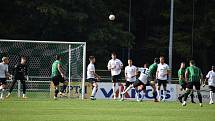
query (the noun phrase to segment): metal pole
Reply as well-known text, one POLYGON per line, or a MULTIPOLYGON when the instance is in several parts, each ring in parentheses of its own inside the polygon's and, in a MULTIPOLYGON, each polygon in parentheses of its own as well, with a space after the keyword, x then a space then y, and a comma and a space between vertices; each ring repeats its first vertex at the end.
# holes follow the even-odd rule
MULTIPOLYGON (((129 0, 129 24, 128 28, 129 34, 131 31, 131 3, 132 5, 131 0, 129 0)), ((131 54, 131 52, 129 51, 131 51, 130 47, 128 49, 128 58, 130 58, 131 54)), ((129 47, 130 46, 130 42, 129 40, 129 47)))
POLYGON ((69 45, 69 76, 68 74, 69 78, 68 76, 69 82, 69 97, 71 97, 71 45, 69 45))
MULTIPOLYGON (((171 70, 172 68, 172 50, 173 46, 172 48, 173 44, 173 16, 174 4, 174 0, 171 0, 171 9, 170 22, 170 26, 169 41, 169 66, 171 70)), ((171 75, 170 74, 169 81, 170 82, 172 78, 171 79, 171 75)))
POLYGON ((195 22, 194 24, 195 20, 195 0, 193 0, 193 14, 192 18, 193 16, 192 21, 192 45, 191 49, 192 59, 194 54, 193 48, 194 44, 194 26, 195 22))
POLYGON ((86 71, 85 72, 86 68, 86 42, 83 47, 83 70, 82 83, 82 97, 80 98, 84 99, 85 89, 85 85, 86 73, 85 75, 86 71))

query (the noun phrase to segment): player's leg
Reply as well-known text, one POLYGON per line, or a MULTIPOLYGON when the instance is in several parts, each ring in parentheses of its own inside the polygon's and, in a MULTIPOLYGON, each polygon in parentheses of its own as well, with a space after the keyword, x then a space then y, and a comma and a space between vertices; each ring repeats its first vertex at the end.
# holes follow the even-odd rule
POLYGON ((188 82, 186 92, 184 94, 184 103, 183 101, 182 106, 186 106, 186 102, 189 95, 193 89, 193 82, 188 82))
POLYGON ((153 94, 154 102, 158 102, 156 92, 156 86, 154 81, 152 81, 151 80, 150 85, 152 88, 153 93, 152 91, 153 94))
POLYGON ((130 90, 133 86, 133 84, 132 84, 128 81, 126 81, 125 87, 123 92, 122 93, 121 101, 123 101, 125 97, 126 92, 130 90))
POLYGON ((178 100, 182 103, 183 103, 182 99, 184 98, 186 90, 186 84, 182 84, 181 87, 181 89, 180 90, 184 93, 182 94, 178 97, 178 100))
POLYGON ((1 78, 1 89, 0 87, 1 91, 0 99, 4 99, 3 96, 4 98, 4 93, 7 85, 6 78, 1 78))
POLYGON ((63 96, 65 96, 65 92, 68 85, 68 81, 61 77, 61 81, 59 82, 63 83, 63 85, 60 91, 60 95, 63 96))
POLYGON ((160 88, 162 83, 161 80, 158 79, 157 82, 157 86, 158 98, 159 102, 161 99, 161 92, 160 88))
POLYGON ((117 80, 117 76, 115 74, 112 78, 112 87, 114 99, 116 99, 116 92, 115 88, 117 80))
POLYGON ((22 98, 27 98, 26 95, 26 82, 24 80, 20 80, 21 84, 22 82, 23 88, 23 94, 22 98))
POLYGON ((194 85, 196 89, 199 102, 199 103, 202 108, 202 96, 200 92, 200 86, 201 86, 200 82, 194 82, 194 85))
POLYGON ((95 97, 98 90, 98 84, 97 84, 95 79, 93 79, 92 82, 92 93, 90 98, 91 100, 95 100, 96 98, 95 97))
POLYGON ((57 99, 57 96, 59 92, 58 88, 59 84, 59 80, 57 76, 53 77, 52 79, 54 86, 55 91, 54 94, 54 99, 57 99))
POLYGON ((213 96, 215 91, 215 87, 213 86, 209 86, 210 92, 210 100, 209 104, 213 104, 213 96))
POLYGON ((16 79, 13 79, 11 86, 7 95, 6 98, 10 98, 9 97, 11 94, 17 81, 16 79))
POLYGON ((167 80, 163 80, 163 101, 167 100, 166 99, 167 87, 167 80))
POLYGON ((194 103, 195 103, 194 98, 194 91, 191 91, 190 98, 191 96, 191 102, 194 103))

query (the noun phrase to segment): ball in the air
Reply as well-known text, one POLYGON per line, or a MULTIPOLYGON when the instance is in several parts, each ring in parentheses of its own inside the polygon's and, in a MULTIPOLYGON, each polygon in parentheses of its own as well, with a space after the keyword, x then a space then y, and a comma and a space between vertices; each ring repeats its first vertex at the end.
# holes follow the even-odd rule
POLYGON ((115 15, 111 14, 110 16, 109 14, 109 20, 111 20, 111 21, 115 20, 115 15))

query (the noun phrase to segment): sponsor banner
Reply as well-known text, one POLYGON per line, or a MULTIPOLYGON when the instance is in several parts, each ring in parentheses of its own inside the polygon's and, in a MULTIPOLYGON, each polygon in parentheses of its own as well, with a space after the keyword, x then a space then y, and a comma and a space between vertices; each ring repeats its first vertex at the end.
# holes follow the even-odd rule
MULTIPOLYGON (((101 99, 112 99, 113 97, 112 83, 98 83, 98 87, 99 87, 98 91, 96 95, 96 98, 101 99)), ((177 98, 176 94, 177 92, 176 88, 176 84, 171 84, 167 86, 167 89, 166 100, 173 101, 175 101, 177 98)), ((153 96, 152 91, 153 91, 151 87, 152 86, 147 86, 145 95, 143 99, 146 100, 153 100, 153 96)), ((128 99, 133 99, 137 98, 135 96, 136 93, 134 88, 132 89, 125 94, 125 98, 128 99)), ((116 96, 119 97, 120 97, 120 93, 123 92, 124 89, 123 88, 124 83, 120 83, 116 85, 116 96)), ((142 93, 139 96, 141 99, 142 93)), ((161 92, 163 96, 163 89, 161 92)))
MULTIPOLYGON (((201 91, 203 102, 205 102, 209 103, 210 99, 209 88, 207 84, 205 87, 202 87, 201 85, 201 91)), ((181 87, 178 83, 177 88, 177 97, 181 95, 181 94, 185 94, 183 93, 185 92, 180 90, 181 87)), ((195 102, 199 102, 198 98, 197 93, 198 92, 194 91, 194 100, 195 102)), ((188 96, 188 101, 187 99, 188 103, 190 100, 190 96, 188 96)))

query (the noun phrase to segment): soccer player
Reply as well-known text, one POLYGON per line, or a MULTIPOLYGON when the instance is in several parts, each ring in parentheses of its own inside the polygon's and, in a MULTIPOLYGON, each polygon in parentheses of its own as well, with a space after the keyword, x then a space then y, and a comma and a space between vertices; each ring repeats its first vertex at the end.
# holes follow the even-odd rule
POLYGON ((110 69, 112 78, 113 87, 112 85, 114 99, 116 99, 116 94, 115 90, 116 91, 115 89, 116 83, 120 81, 121 77, 121 70, 123 67, 123 63, 121 62, 122 61, 116 58, 116 54, 114 51, 111 55, 112 59, 110 60, 109 61, 107 66, 109 71, 110 69))
POLYGON ((158 102, 156 95, 156 87, 155 83, 156 79, 156 73, 159 61, 158 57, 157 59, 156 57, 154 60, 154 63, 149 66, 149 76, 148 74, 149 78, 148 76, 149 80, 147 81, 151 81, 147 83, 152 87, 153 91, 154 102, 158 102))
POLYGON ((62 65, 62 58, 63 60, 62 56, 58 55, 56 55, 56 59, 52 65, 52 70, 51 79, 54 85, 55 91, 54 99, 57 99, 57 96, 59 92, 58 87, 60 82, 63 83, 63 86, 61 90, 61 93, 64 93, 66 89, 68 83, 65 79, 64 70, 63 72, 62 65))
POLYGON ((0 100, 1 100, 5 99, 3 98, 4 92, 6 88, 7 82, 6 81, 9 76, 10 78, 10 74, 8 72, 8 68, 9 58, 8 57, 4 57, 3 56, 2 61, 0 64, 0 92, 1 90, 0 100))
POLYGON ((188 96, 191 92, 192 90, 193 92, 193 87, 194 85, 197 92, 198 97, 200 106, 202 107, 202 96, 200 92, 201 81, 203 78, 203 76, 201 71, 196 65, 195 67, 195 62, 194 60, 190 60, 189 64, 190 66, 186 68, 185 75, 185 80, 187 83, 188 84, 187 87, 188 88, 184 96, 184 103, 183 101, 182 106, 186 106, 186 101, 188 97, 188 96))
MULTIPOLYGON (((181 87, 181 91, 186 91, 187 84, 185 80, 185 64, 183 61, 180 66, 180 70, 179 68, 178 73, 179 83, 181 87)), ((194 103, 196 103, 194 101, 194 97, 193 90, 190 95, 191 97, 191 102, 194 103)), ((184 96, 184 94, 182 94, 182 95, 178 97, 178 99, 182 104, 182 99, 184 96)))
POLYGON ((21 84, 22 82, 23 88, 23 94, 22 98, 27 98, 26 95, 26 85, 25 80, 28 80, 28 74, 27 63, 26 65, 27 60, 26 57, 21 57, 21 62, 16 65, 15 66, 13 70, 13 73, 12 74, 14 77, 13 81, 8 94, 6 97, 7 98, 10 96, 15 84, 17 81, 18 80, 20 80, 21 84))
MULTIPOLYGON (((125 81, 126 79, 125 89, 129 88, 129 86, 131 86, 136 80, 137 70, 136 65, 135 67, 132 63, 132 59, 128 59, 128 66, 125 67, 125 81)), ((138 92, 136 88, 136 90, 136 97, 139 97, 137 96, 138 92)), ((124 92, 122 98, 121 100, 124 100, 124 92)))
POLYGON ((142 101, 142 100, 144 96, 145 90, 146 92, 146 86, 148 82, 149 70, 149 69, 145 67, 143 68, 138 68, 138 72, 140 72, 140 75, 138 79, 131 85, 127 88, 125 90, 122 94, 123 96, 121 97, 124 97, 124 94, 132 88, 135 87, 133 88, 138 88, 139 85, 139 89, 137 90, 137 94, 136 98, 138 102, 142 101), (141 99, 139 99, 139 95, 142 90, 143 92, 143 94, 141 99))
POLYGON ((212 70, 208 72, 208 74, 206 76, 206 80, 204 81, 208 81, 208 83, 210 91, 210 100, 209 104, 213 104, 214 103, 213 100, 213 96, 215 92, 215 66, 212 66, 212 70))
POLYGON ((165 63, 165 59, 162 55, 160 58, 160 64, 159 62, 156 74, 158 86, 157 89, 158 87, 158 100, 161 101, 161 90, 160 89, 162 84, 163 86, 163 91, 164 89, 163 94, 163 98, 162 100, 165 101, 166 95, 166 91, 167 85, 168 75, 170 75, 170 71, 169 66, 165 63))
POLYGON ((92 93, 90 98, 91 100, 95 100, 96 99, 95 96, 97 92, 98 88, 98 84, 96 83, 99 79, 100 81, 100 76, 95 73, 95 66, 94 65, 95 61, 96 61, 94 56, 90 56, 89 59, 90 62, 87 68, 87 79, 92 85, 92 93))

